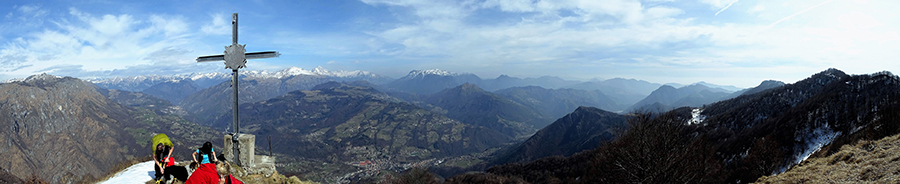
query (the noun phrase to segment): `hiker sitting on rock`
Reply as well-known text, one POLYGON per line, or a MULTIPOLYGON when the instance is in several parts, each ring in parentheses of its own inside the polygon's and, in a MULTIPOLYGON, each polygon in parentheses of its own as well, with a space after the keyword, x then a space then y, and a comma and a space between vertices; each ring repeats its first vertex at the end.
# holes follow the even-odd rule
POLYGON ((214 156, 215 152, 212 146, 211 142, 205 142, 202 147, 195 151, 192 155, 193 160, 198 163, 202 165, 203 164, 215 163, 218 162, 217 158, 214 156))

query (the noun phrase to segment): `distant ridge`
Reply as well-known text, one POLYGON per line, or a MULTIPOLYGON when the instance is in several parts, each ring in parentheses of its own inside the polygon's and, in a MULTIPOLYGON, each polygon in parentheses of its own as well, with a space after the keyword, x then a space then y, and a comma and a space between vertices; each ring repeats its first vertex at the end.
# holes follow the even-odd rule
POLYGON ((613 139, 616 133, 616 129, 620 129, 625 128, 626 122, 625 116, 591 107, 583 107, 578 108, 571 113, 559 119, 536 133, 524 142, 508 150, 503 157, 498 158, 495 164, 516 163, 526 163, 541 158, 552 156, 569 156, 578 152, 595 149, 603 142, 613 139))
POLYGON ((483 90, 475 84, 466 83, 456 87, 443 90, 428 97, 425 101, 447 111, 447 116, 458 120, 464 123, 486 127, 503 133, 512 137, 516 137, 528 135, 549 123, 550 121, 545 119, 542 114, 514 101, 508 99, 483 90))
POLYGON ((627 112, 636 111, 665 112, 678 107, 686 106, 697 107, 721 100, 732 93, 716 88, 711 88, 702 84, 698 83, 678 88, 666 85, 660 87, 642 100, 634 104, 625 111, 627 112))

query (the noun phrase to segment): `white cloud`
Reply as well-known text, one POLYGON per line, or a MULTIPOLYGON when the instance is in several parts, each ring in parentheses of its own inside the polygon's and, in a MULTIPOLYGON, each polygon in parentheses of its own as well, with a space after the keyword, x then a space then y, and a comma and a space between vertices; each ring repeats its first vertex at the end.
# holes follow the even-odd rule
POLYGON ((156 15, 149 15, 145 17, 136 17, 128 14, 116 15, 93 15, 74 8, 69 8, 69 16, 53 21, 57 27, 56 29, 48 28, 38 31, 27 33, 0 46, 0 64, 5 70, 0 71, 3 76, 23 77, 40 72, 49 72, 60 75, 91 72, 102 75, 103 71, 122 70, 141 65, 173 65, 191 63, 191 59, 182 55, 188 51, 184 48, 186 44, 191 43, 186 32, 188 28, 187 23, 180 16, 156 15))
MULTIPOLYGON (((48 11, 42 8, 38 5, 17 5, 12 8, 16 11, 11 11, 5 15, 7 23, 15 22, 14 28, 4 26, 0 28, 5 29, 12 29, 24 27, 34 27, 42 25, 44 23, 44 19, 49 13, 48 11)), ((7 32, 4 30, 0 30, 0 33, 7 32)))
POLYGON ((496 7, 503 11, 510 12, 531 12, 535 11, 535 7, 533 3, 529 1, 513 0, 488 0, 484 2, 483 7, 487 8, 496 7))
MULTIPOLYGON (((694 68, 683 72, 742 70, 750 70, 771 74, 794 73, 789 82, 820 70, 831 67, 846 68, 848 72, 865 73, 873 70, 860 70, 861 66, 898 66, 890 63, 900 52, 891 52, 889 48, 898 48, 898 26, 886 23, 898 21, 896 11, 872 11, 873 9, 888 10, 898 7, 897 3, 880 4, 878 8, 864 2, 838 1, 829 4, 822 1, 781 3, 772 1, 758 2, 751 7, 743 7, 735 0, 700 0, 711 7, 707 15, 730 8, 739 8, 749 11, 734 11, 729 17, 722 23, 697 20, 696 14, 687 14, 676 3, 655 1, 534 1, 488 0, 479 5, 475 11, 497 11, 514 15, 512 19, 487 24, 422 16, 389 29, 368 32, 384 45, 399 44, 399 51, 385 54, 418 60, 427 60, 437 67, 457 66, 462 68, 483 66, 537 66, 531 69, 576 67, 581 68, 630 68, 618 70, 653 70, 657 68, 694 68), (854 65, 851 61, 865 60, 866 65, 854 65), (790 71, 805 68, 802 74, 790 71)), ((377 5, 400 6, 416 11, 426 2, 391 1, 377 5)), ((473 14, 466 14, 470 20, 483 18, 473 14)), ((472 6, 460 4, 453 9, 465 9, 472 6)), ((759 81, 744 81, 746 86, 758 84, 759 81)))
POLYGON ((645 10, 646 17, 651 20, 661 18, 666 18, 682 14, 684 13, 684 11, 680 9, 668 7, 660 6, 656 6, 658 7, 652 7, 645 10))
POLYGON ((163 33, 167 36, 174 36, 186 32, 189 27, 185 21, 180 17, 155 15, 151 15, 149 20, 152 25, 156 29, 162 30, 163 33))
POLYGON ((40 8, 40 6, 36 5, 21 5, 23 6, 18 6, 16 9, 23 15, 19 18, 22 20, 27 20, 32 18, 36 18, 46 16, 48 13, 48 11, 40 8))
MULTIPOLYGON (((369 33, 385 42, 403 45, 403 52, 394 53, 405 56, 422 57, 443 56, 449 60, 479 60, 486 65, 519 62, 535 63, 562 58, 581 59, 598 50, 619 50, 616 52, 628 52, 645 47, 654 47, 663 42, 677 42, 696 38, 702 34, 702 29, 673 26, 684 22, 670 19, 673 16, 683 14, 683 10, 674 7, 660 6, 644 7, 637 1, 573 1, 557 2, 539 1, 538 2, 495 0, 485 2, 480 7, 489 9, 493 8, 514 13, 526 12, 520 22, 483 26, 470 25, 460 21, 419 17, 423 20, 402 25, 383 31, 369 33), (555 15, 560 11, 572 11, 576 13, 575 17, 555 15), (532 11, 539 14, 526 14, 532 11)), ((417 7, 414 3, 405 3, 393 2, 383 4, 393 4, 417 7)), ((432 5, 421 5, 428 8, 432 5)))
POLYGON ((760 12, 765 10, 765 6, 761 4, 758 4, 754 6, 747 11, 752 14, 760 12))
POLYGON ((206 34, 213 35, 221 35, 232 34, 231 28, 232 30, 231 20, 227 19, 231 16, 229 16, 219 13, 210 15, 211 19, 210 23, 205 24, 201 27, 201 31, 206 34))

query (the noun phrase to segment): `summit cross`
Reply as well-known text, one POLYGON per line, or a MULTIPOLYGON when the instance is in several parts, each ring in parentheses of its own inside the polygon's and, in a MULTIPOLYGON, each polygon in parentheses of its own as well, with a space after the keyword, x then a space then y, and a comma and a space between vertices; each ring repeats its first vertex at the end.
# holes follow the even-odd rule
POLYGON ((238 69, 246 67, 247 59, 258 59, 278 57, 281 54, 276 51, 269 51, 246 53, 245 46, 247 46, 238 44, 238 13, 233 13, 232 22, 233 27, 232 32, 232 44, 225 47, 224 54, 220 55, 201 56, 196 59, 197 62, 201 62, 224 61, 226 69, 232 69, 233 75, 232 74, 233 100, 233 124, 234 132, 232 136, 234 161, 235 163, 240 165, 239 155, 240 151, 237 143, 239 131, 239 120, 238 116, 239 112, 238 89, 238 80, 239 76, 238 69))

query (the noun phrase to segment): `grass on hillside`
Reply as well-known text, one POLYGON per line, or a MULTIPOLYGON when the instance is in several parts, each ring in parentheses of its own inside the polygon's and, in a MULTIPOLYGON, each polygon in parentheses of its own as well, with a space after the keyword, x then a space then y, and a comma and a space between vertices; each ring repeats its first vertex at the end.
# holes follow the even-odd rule
POLYGON ((900 134, 888 137, 879 140, 871 141, 864 140, 852 145, 845 145, 841 147, 840 151, 830 156, 821 158, 811 158, 792 168, 784 173, 773 176, 764 176, 758 179, 756 183, 900 183, 900 148, 900 134))

